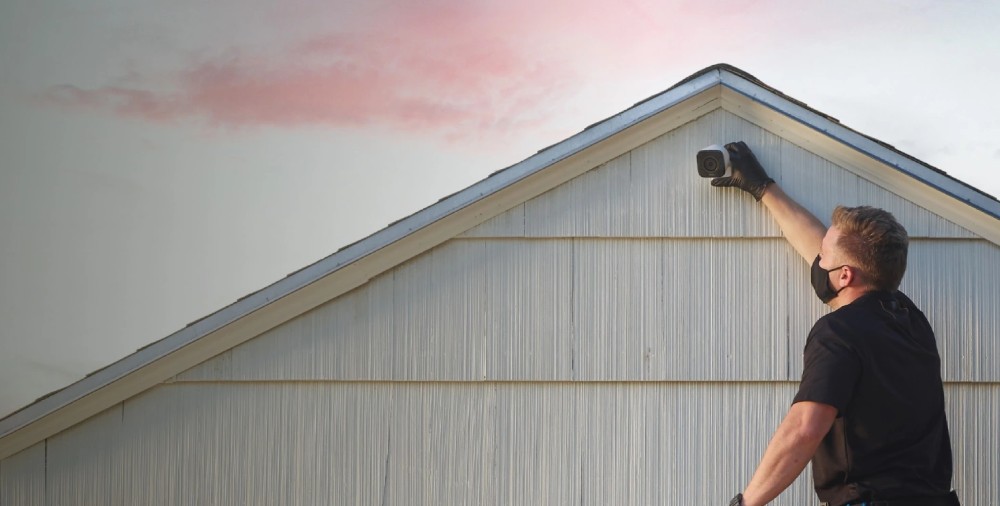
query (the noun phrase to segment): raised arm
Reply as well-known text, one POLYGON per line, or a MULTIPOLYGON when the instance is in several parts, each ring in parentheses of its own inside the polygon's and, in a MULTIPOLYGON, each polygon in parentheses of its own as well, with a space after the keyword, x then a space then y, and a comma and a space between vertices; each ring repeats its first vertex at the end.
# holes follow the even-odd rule
POLYGON ((765 205, 775 219, 786 238, 809 265, 820 251, 822 240, 826 232, 826 227, 811 213, 786 194, 769 176, 746 144, 741 141, 725 145, 729 153, 733 171, 731 177, 717 178, 712 180, 711 185, 719 187, 737 187, 751 194, 757 200, 765 205))
MULTIPOLYGON (((810 402, 800 402, 793 405, 785 419, 776 431, 750 483, 743 493, 743 506, 757 506, 766 504, 776 497, 795 480, 812 457, 821 440, 830 429, 837 414, 836 409, 828 405, 810 402)), ((719 187, 737 187, 749 193, 766 207, 791 245, 807 263, 811 264, 820 251, 827 228, 814 215, 786 194, 769 176, 745 143, 739 142, 726 145, 732 165, 732 176, 713 179, 711 185, 719 187)))
POLYGON ((761 201, 771 213, 788 241, 804 260, 810 265, 821 250, 821 244, 827 229, 814 215, 787 195, 776 183, 768 185, 762 197, 761 201))

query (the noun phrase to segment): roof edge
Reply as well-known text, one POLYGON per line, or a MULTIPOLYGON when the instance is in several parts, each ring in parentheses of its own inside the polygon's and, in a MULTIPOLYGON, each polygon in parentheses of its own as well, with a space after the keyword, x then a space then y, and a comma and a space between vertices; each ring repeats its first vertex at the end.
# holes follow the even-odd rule
POLYGON ((778 90, 757 82, 749 82, 744 78, 745 72, 734 73, 726 69, 720 69, 721 82, 723 86, 753 101, 761 104, 779 113, 879 162, 986 214, 1000 220, 1000 202, 995 197, 956 178, 884 142, 843 125, 837 119, 824 114, 797 100, 792 99, 778 90))

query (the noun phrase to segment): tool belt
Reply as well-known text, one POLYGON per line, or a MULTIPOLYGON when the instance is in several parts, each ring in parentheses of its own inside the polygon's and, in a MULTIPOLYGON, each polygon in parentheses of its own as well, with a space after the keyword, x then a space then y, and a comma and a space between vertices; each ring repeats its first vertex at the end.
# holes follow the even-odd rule
MULTIPOLYGON (((853 501, 845 504, 842 506, 961 506, 956 493, 953 491, 947 495, 932 497, 918 497, 863 501, 865 500, 853 501)), ((830 503, 824 502, 820 506, 832 506, 830 503)))

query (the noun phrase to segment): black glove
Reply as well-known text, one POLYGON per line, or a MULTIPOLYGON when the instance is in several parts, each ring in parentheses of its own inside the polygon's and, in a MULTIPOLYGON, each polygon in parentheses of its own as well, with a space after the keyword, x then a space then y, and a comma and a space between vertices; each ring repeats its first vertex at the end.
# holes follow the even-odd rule
POLYGON ((712 179, 711 185, 718 187, 737 187, 753 195, 756 200, 760 201, 768 184, 774 183, 773 179, 769 177, 750 149, 743 141, 728 143, 725 147, 729 153, 732 170, 732 176, 712 179))

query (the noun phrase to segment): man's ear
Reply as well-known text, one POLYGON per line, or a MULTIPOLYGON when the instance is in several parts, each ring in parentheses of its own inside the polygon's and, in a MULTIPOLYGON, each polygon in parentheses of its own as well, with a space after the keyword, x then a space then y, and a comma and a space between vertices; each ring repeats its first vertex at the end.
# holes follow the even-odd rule
POLYGON ((844 265, 846 266, 841 267, 838 278, 838 280, 840 283, 840 287, 845 287, 850 286, 853 281, 856 285, 859 280, 860 282, 857 271, 852 267, 848 265, 844 265))

